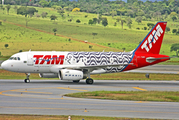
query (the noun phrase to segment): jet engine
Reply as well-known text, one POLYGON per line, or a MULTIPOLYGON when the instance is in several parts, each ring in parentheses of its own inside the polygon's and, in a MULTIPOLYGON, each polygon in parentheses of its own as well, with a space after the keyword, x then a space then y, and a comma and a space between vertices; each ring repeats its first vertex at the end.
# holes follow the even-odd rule
POLYGON ((56 73, 41 73, 38 75, 42 78, 58 78, 58 74, 56 73))
POLYGON ((84 78, 83 72, 78 70, 73 70, 63 69, 59 71, 59 79, 64 80, 80 80, 84 78))

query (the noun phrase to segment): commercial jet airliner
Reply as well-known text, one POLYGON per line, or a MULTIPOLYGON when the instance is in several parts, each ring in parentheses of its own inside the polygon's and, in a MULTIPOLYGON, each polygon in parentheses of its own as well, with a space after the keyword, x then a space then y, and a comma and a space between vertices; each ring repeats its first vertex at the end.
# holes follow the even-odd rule
POLYGON ((85 79, 87 84, 93 84, 93 80, 90 76, 91 74, 95 74, 114 73, 126 71, 138 68, 163 62, 170 59, 170 57, 166 55, 159 54, 164 35, 167 22, 158 22, 138 46, 136 49, 130 52, 68 52, 46 51, 48 52, 40 51, 31 51, 18 53, 13 55, 7 60, 2 63, 1 67, 6 70, 15 72, 26 73, 26 78, 23 82, 28 83, 31 81, 29 79, 30 73, 39 73, 39 76, 43 78, 58 78, 61 80, 69 80, 78 83, 80 80, 85 79))

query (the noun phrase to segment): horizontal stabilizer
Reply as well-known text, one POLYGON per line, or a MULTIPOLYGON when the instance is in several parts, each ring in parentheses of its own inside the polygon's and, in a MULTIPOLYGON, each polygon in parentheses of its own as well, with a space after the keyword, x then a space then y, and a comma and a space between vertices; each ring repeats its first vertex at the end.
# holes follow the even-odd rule
POLYGON ((169 59, 174 57, 161 57, 159 58, 149 57, 145 59, 147 60, 146 61, 150 63, 155 62, 153 61, 164 59, 169 59))

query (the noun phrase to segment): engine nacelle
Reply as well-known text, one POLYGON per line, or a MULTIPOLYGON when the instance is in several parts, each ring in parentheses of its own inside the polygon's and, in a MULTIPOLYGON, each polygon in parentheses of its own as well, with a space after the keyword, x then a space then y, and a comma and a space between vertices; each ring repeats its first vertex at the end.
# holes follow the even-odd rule
POLYGON ((58 78, 58 74, 56 73, 41 73, 38 75, 42 78, 58 78))
POLYGON ((59 79, 64 80, 79 80, 83 79, 83 72, 82 71, 74 70, 63 69, 59 71, 59 79))

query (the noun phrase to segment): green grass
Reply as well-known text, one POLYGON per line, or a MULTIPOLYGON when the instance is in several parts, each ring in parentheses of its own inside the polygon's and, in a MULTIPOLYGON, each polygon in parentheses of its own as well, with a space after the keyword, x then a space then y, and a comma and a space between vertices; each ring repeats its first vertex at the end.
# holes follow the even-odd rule
MULTIPOLYGON (((125 73, 121 72, 121 73, 102 74, 98 75, 91 75, 91 79, 92 78, 95 80, 177 80, 178 82, 179 78, 179 75, 175 74, 176 75, 170 74, 150 74, 150 78, 149 79, 145 77, 145 74, 141 73, 125 73)), ((1 79, 22 79, 22 80, 27 76, 23 73, 19 73, 11 72, 4 70, 0 69, 0 73, 1 79)), ((33 74, 30 75, 30 79, 40 79, 44 80, 44 78, 40 78, 38 74, 31 73, 33 74)), ((46 78, 47 80, 49 79, 47 78, 46 78)), ((52 79, 51 77, 50 80, 52 79)), ((57 79, 59 78, 54 78, 57 79)))
MULTIPOLYGON (((2 114, 1 116, 0 114, 0 120, 67 120, 68 118, 68 116, 62 115, 12 115, 14 114, 10 115, 6 115, 2 114)), ((147 119, 141 118, 143 119, 139 118, 123 118, 119 117, 121 118, 117 117, 102 117, 86 116, 76 116, 72 115, 71 118, 71 120, 83 120, 81 119, 88 120, 156 120, 154 119, 147 119)))
MULTIPOLYGON (((66 17, 65 19, 62 19, 60 15, 52 8, 35 8, 39 10, 38 14, 41 14, 43 12, 48 12, 47 18, 37 18, 35 17, 29 18, 28 27, 45 31, 53 34, 52 28, 57 28, 57 34, 62 35, 65 37, 69 37, 77 39, 83 41, 88 40, 86 41, 90 42, 110 47, 115 49, 97 48, 93 47, 93 49, 88 49, 89 45, 86 45, 78 43, 74 45, 68 47, 63 47, 66 42, 67 38, 58 38, 53 36, 46 33, 43 33, 28 29, 24 30, 26 28, 18 28, 19 33, 13 32, 13 31, 17 26, 11 28, 11 25, 8 26, 6 22, 0 28, 3 32, 0 36, 0 38, 3 38, 0 43, 1 47, 0 51, 2 51, 3 55, 11 55, 19 50, 17 50, 16 46, 10 50, 4 48, 4 44, 8 42, 9 43, 16 42, 14 41, 20 42, 24 42, 24 44, 20 44, 17 46, 25 46, 24 50, 26 51, 30 49, 35 50, 51 50, 74 51, 104 51, 102 50, 109 51, 121 51, 123 47, 127 49, 124 51, 131 51, 137 47, 140 41, 142 41, 149 31, 150 30, 136 30, 136 27, 143 28, 149 22, 154 24, 158 21, 143 21, 140 25, 133 19, 132 29, 129 29, 124 23, 124 31, 121 27, 119 22, 117 26, 112 26, 116 20, 117 16, 114 17, 114 19, 110 16, 104 16, 108 18, 109 25, 106 27, 104 27, 100 24, 92 25, 88 25, 88 20, 98 16, 96 14, 92 14, 80 12, 76 13, 70 12, 65 13, 66 17), (53 14, 58 15, 58 19, 55 23, 50 20, 49 16, 53 14), (75 23, 76 19, 80 19, 82 23, 75 23), (48 42, 54 42, 56 46, 48 44, 48 42), (77 44, 81 45, 78 49, 74 48, 77 44), (73 22, 68 22, 69 18, 73 18, 73 22), (97 35, 93 37, 92 33, 97 33, 97 35), (38 44, 33 47, 34 42, 38 44), (87 18, 83 17, 88 14, 87 18), (5 32, 3 27, 7 27, 6 28, 5 32), (23 35, 23 31, 27 31, 24 33, 23 35), (44 44, 41 46, 42 42, 44 44), (69 16, 66 15, 68 13, 69 16), (59 42, 63 44, 59 44, 59 42), (107 44, 110 43, 110 45, 107 44)), ((170 32, 165 34, 164 40, 161 49, 160 53, 171 56, 175 55, 175 52, 170 52, 170 48, 173 43, 178 43, 179 41, 178 36, 173 34, 170 32)), ((0 20, 6 20, 6 21, 25 26, 25 17, 20 15, 15 15, 14 9, 10 9, 10 13, 9 15, 1 13, 3 12, 0 9, 0 20)), ((171 29, 176 28, 173 24, 177 24, 177 22, 172 22, 168 19, 168 25, 171 29)), ((169 60, 170 63, 164 63, 167 64, 178 64, 179 58, 169 60)))
POLYGON ((179 102, 179 92, 175 92, 171 91, 170 92, 166 91, 94 91, 92 92, 84 92, 76 93, 66 94, 66 96, 73 97, 84 98, 101 99, 119 100, 124 100, 141 101, 152 101, 169 102, 179 102))

